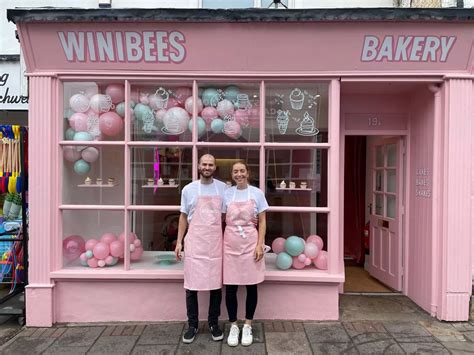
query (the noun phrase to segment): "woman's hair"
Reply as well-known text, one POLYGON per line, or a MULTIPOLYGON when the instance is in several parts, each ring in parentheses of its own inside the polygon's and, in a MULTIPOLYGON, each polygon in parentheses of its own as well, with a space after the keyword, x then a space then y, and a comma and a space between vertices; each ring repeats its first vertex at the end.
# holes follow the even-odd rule
POLYGON ((232 173, 233 169, 236 164, 240 164, 244 165, 249 175, 248 180, 250 183, 251 179, 251 172, 246 161, 240 159, 234 162, 233 161, 231 172, 231 180, 232 178, 232 173))

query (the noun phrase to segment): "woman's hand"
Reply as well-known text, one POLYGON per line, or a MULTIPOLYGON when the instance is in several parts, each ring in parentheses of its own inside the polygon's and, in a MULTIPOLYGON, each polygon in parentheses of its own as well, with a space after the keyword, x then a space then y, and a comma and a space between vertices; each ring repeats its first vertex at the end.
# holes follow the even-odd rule
POLYGON ((177 242, 176 244, 175 251, 176 260, 179 261, 181 260, 181 256, 182 244, 181 242, 177 242))
POLYGON ((255 259, 257 262, 261 260, 263 260, 262 259, 264 255, 264 250, 263 245, 258 244, 256 247, 255 252, 255 259))

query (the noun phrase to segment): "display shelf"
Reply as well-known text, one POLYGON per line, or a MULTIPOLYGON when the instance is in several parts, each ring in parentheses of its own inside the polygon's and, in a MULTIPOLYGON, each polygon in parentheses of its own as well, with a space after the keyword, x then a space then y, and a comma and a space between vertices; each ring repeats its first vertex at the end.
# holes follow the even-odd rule
POLYGON ((174 185, 172 185, 166 184, 168 185, 162 184, 164 185, 142 185, 142 188, 178 188, 179 186, 178 184, 174 185))
POLYGON ((285 188, 277 187, 276 190, 287 191, 294 191, 292 190, 301 191, 312 191, 312 189, 310 188, 297 188, 299 187, 291 188, 285 188))
POLYGON ((81 184, 77 185, 78 187, 95 188, 110 188, 118 186, 118 184, 110 184, 104 183, 106 184, 81 184))

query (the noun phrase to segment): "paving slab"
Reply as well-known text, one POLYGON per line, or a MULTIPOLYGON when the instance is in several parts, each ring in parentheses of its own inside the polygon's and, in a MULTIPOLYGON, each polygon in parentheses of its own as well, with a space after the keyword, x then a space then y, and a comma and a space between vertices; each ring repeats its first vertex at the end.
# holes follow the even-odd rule
POLYGON ((474 324, 472 324, 468 322, 464 322, 460 323, 452 323, 452 326, 457 330, 468 340, 472 342, 474 342, 474 324))
POLYGON ((126 355, 130 354, 139 336, 114 336, 106 337, 100 337, 94 344, 89 351, 88 354, 101 355, 103 354, 126 355))
POLYGON ((144 330, 137 343, 137 345, 151 345, 155 344, 160 345, 167 345, 178 344, 181 340, 182 333, 184 328, 184 323, 163 323, 161 324, 157 324, 147 325, 144 330))
POLYGON ((104 331, 105 327, 74 327, 66 330, 62 335, 57 338, 57 346, 91 346, 97 339, 101 334, 104 331))
POLYGON ((402 343, 406 342, 411 343, 419 342, 424 343, 436 342, 436 339, 423 327, 417 322, 383 322, 384 326, 390 334, 394 337, 397 342, 402 343))
POLYGON ((169 355, 174 354, 176 353, 177 345, 136 345, 132 353, 134 355, 169 355))
MULTIPOLYGON (((263 343, 264 341, 264 334, 263 327, 264 327, 262 322, 253 322, 252 327, 253 343, 263 343)), ((228 323, 225 323, 223 328, 224 330, 224 342, 226 341, 230 331, 230 328, 231 324, 227 322, 228 323)), ((242 328, 243 324, 239 324, 240 333, 240 337, 242 333, 242 328)))
POLYGON ((308 340, 304 332, 297 332, 285 333, 277 332, 273 332, 265 335, 266 339, 266 345, 268 354, 275 355, 300 354, 313 354, 308 340))
POLYGON ((229 346, 224 342, 222 345, 221 354, 226 355, 238 355, 242 354, 249 355, 259 355, 264 354, 266 353, 265 344, 261 343, 253 343, 253 344, 249 346, 245 346, 239 345, 235 347, 231 347, 229 346))
POLYGON ((325 322, 321 323, 308 323, 304 324, 304 326, 308 339, 310 343, 320 343, 325 342, 334 343, 338 342, 341 343, 345 343, 350 342, 350 338, 342 325, 338 322, 325 322))
POLYGON ((48 349, 41 354, 46 355, 82 355, 86 354, 90 347, 89 346, 79 347, 73 346, 69 347, 61 346, 57 346, 54 344, 48 348, 46 348, 48 349))
POLYGON ((409 354, 451 354, 442 344, 436 342, 432 342, 426 343, 418 342, 420 343, 400 343, 401 348, 409 354))
POLYGON ((367 333, 386 333, 387 331, 383 325, 383 323, 379 321, 358 321, 354 322, 342 322, 343 325, 350 337, 353 337, 360 334, 367 333))
POLYGON ((21 337, 3 347, 4 348, 0 348, 0 353, 3 355, 33 354, 38 354, 42 352, 48 348, 56 339, 52 338, 41 338, 21 337))
POLYGON ((420 321, 419 323, 429 332, 436 338, 441 342, 462 341, 466 340, 464 337, 453 325, 435 320, 430 320, 428 321, 420 321))
POLYGON ((441 342, 441 344, 447 348, 452 354, 474 354, 474 344, 470 342, 441 342))
POLYGON ((360 354, 356 347, 351 341, 346 343, 311 343, 311 347, 314 354, 355 354, 360 354))
POLYGON ((185 344, 180 341, 179 346, 178 344, 177 354, 204 355, 220 354, 223 341, 213 341, 211 337, 210 333, 201 334, 203 333, 198 333, 193 343, 189 344, 185 344))
POLYGON ((371 333, 363 333, 355 336, 352 339, 357 348, 361 354, 402 354, 406 353, 403 350, 391 336, 390 334, 386 333, 381 333, 373 332, 371 333))

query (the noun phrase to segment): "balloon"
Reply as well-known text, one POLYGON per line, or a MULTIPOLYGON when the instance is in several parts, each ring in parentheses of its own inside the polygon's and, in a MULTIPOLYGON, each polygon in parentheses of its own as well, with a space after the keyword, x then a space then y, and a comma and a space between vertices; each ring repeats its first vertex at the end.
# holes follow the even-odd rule
POLYGON ((241 126, 246 127, 249 125, 249 112, 246 110, 239 109, 235 111, 234 116, 235 121, 239 123, 241 126))
POLYGON ((104 267, 106 264, 105 260, 99 260, 98 263, 99 268, 100 267, 104 267))
POLYGON ((284 270, 288 269, 292 266, 293 260, 291 256, 285 252, 282 252, 278 254, 276 260, 276 264, 277 268, 284 270))
MULTIPOLYGON (((129 242, 132 243, 134 242, 134 240, 138 239, 137 235, 133 232, 129 234, 129 242)), ((125 242, 125 233, 121 233, 119 236, 119 240, 123 243, 125 242)))
MULTIPOLYGON (((206 124, 204 120, 200 117, 197 117, 198 136, 200 137, 201 136, 206 132, 206 124)), ((190 132, 192 132, 193 120, 190 120, 188 124, 188 128, 190 132)))
POLYGON ((83 131, 83 132, 87 131, 87 127, 88 117, 85 113, 77 112, 72 115, 68 120, 70 127, 76 131, 83 131))
POLYGON ((122 132, 124 125, 123 119, 115 112, 107 112, 100 115, 99 120, 99 126, 100 130, 104 135, 111 136, 115 136, 122 132))
POLYGON ((166 98, 158 94, 153 94, 149 96, 148 101, 149 101, 149 105, 153 110, 166 109, 168 105, 168 98, 166 98))
POLYGON ((72 128, 68 128, 65 133, 65 139, 68 140, 73 140, 74 138, 75 133, 76 133, 72 128))
POLYGON ((86 260, 80 259, 80 264, 83 266, 88 266, 87 259, 86 260))
POLYGON ((240 92, 238 87, 234 85, 230 85, 224 89, 224 98, 232 102, 236 101, 237 100, 237 96, 240 92))
POLYGON ((217 106, 218 103, 220 99, 220 95, 217 90, 217 89, 211 87, 204 90, 202 94, 202 101, 204 106, 217 106))
POLYGON ((130 257, 131 261, 135 261, 140 259, 144 251, 142 247, 136 247, 134 251, 130 253, 130 257))
POLYGON ((211 125, 212 120, 213 120, 218 117, 218 114, 217 109, 211 106, 209 107, 205 107, 201 112, 201 116, 209 127, 210 123, 211 125))
POLYGON ((124 245, 123 241, 117 240, 110 242, 110 254, 115 257, 123 257, 124 253, 124 245))
POLYGON ((260 122, 260 109, 258 106, 250 109, 248 113, 248 122, 250 127, 255 128, 259 128, 260 122))
POLYGON ((311 235, 307 237, 306 240, 307 243, 311 243, 316 244, 319 250, 322 250, 324 245, 324 243, 321 237, 317 235, 311 235))
POLYGON ((217 110, 219 114, 220 117, 223 118, 231 116, 233 116, 234 112, 234 106, 231 101, 225 99, 217 103, 217 110))
POLYGON ((98 261, 95 257, 91 258, 87 260, 87 265, 88 263, 89 267, 93 268, 97 268, 98 266, 98 261))
POLYGON ((148 117, 153 114, 152 110, 149 106, 139 103, 140 104, 136 104, 133 110, 134 110, 134 114, 137 119, 143 120, 144 117, 148 117))
POLYGON ((317 257, 318 254, 320 249, 318 247, 315 243, 307 242, 306 242, 305 246, 304 253, 308 258, 312 259, 316 257, 317 257))
POLYGON ((184 106, 186 101, 192 94, 192 89, 188 87, 177 87, 173 92, 174 96, 179 104, 180 106, 184 106))
POLYGON ((307 266, 311 265, 312 261, 311 259, 307 257, 304 262, 305 266, 307 266))
POLYGON ((139 239, 135 239, 133 243, 136 247, 140 247, 141 245, 141 241, 139 239))
POLYGON ((125 100, 125 90, 124 85, 120 84, 111 84, 107 86, 105 90, 105 94, 108 95, 111 99, 113 104, 116 104, 121 102, 125 100))
POLYGON ((75 111, 70 108, 69 108, 65 110, 64 113, 64 119, 65 117, 68 121, 69 119, 75 112, 75 111))
POLYGON ((305 267, 305 263, 300 261, 298 257, 296 256, 295 255, 292 259, 292 267, 295 269, 303 269, 305 267))
POLYGON ((70 236, 69 236, 63 240, 63 254, 66 258, 68 261, 72 261, 78 258, 85 250, 85 242, 83 238, 81 236, 77 235, 72 235, 70 236))
POLYGON ((80 259, 80 260, 87 261, 88 258, 85 252, 83 252, 82 254, 81 252, 80 259))
POLYGON ((316 268, 323 270, 327 270, 328 266, 328 256, 327 251, 321 250, 318 255, 313 261, 316 268))
POLYGON ((272 241, 272 251, 277 254, 278 254, 284 251, 285 239, 286 238, 279 237, 272 241))
POLYGON ((94 239, 90 239, 86 241, 85 248, 86 250, 90 250, 92 251, 94 247, 98 242, 98 240, 94 239))
POLYGON ((89 163, 88 163, 82 159, 78 159, 74 164, 74 166, 73 168, 76 173, 80 175, 83 175, 89 172, 91 168, 89 163))
POLYGON ((291 236, 286 239, 285 244, 285 249, 288 254, 292 256, 297 256, 303 252, 304 250, 305 245, 304 241, 300 238, 296 236, 291 236))
MULTIPOLYGON (((118 103, 115 109, 116 113, 123 118, 124 116, 125 118, 125 102, 118 103)), ((130 115, 132 115, 134 114, 133 107, 136 105, 132 102, 131 101, 129 105, 130 115)))
POLYGON ((222 132, 224 128, 224 122, 222 119, 216 118, 211 123, 211 129, 214 133, 219 134, 217 133, 222 133, 222 132))
POLYGON ((104 260, 107 265, 112 265, 114 261, 114 257, 112 255, 108 255, 110 256, 107 256, 104 260))
POLYGON ((224 124, 223 132, 229 137, 233 139, 238 139, 241 135, 242 132, 241 127, 236 121, 229 121, 224 124))
POLYGON ((130 252, 131 252, 135 251, 136 247, 134 244, 130 244, 129 248, 130 252))
POLYGON ((83 160, 89 163, 93 163, 94 162, 98 159, 99 155, 99 152, 97 148, 93 147, 88 147, 84 149, 80 154, 83 160))
POLYGON ((161 109, 157 111, 156 110, 154 114, 157 122, 163 124, 163 120, 165 115, 167 111, 165 109, 161 109))
POLYGON ((104 259, 108 256, 110 252, 109 246, 107 243, 101 242, 99 242, 94 246, 93 251, 94 257, 98 259, 104 259))
POLYGON ((71 108, 76 112, 85 112, 89 109, 90 105, 90 101, 89 100, 85 95, 81 94, 75 94, 70 98, 69 103, 71 108))
POLYGON ((63 153, 64 159, 68 160, 66 161, 74 162, 80 159, 81 157, 81 152, 78 151, 76 147, 72 146, 64 146, 63 149, 63 153))
POLYGON ((163 118, 163 122, 166 129, 168 133, 175 134, 180 134, 184 132, 188 126, 189 116, 188 112, 182 108, 178 107, 174 107, 169 109, 166 113, 163 118))
POLYGON ((100 241, 110 245, 112 242, 117 240, 117 236, 113 233, 106 233, 101 236, 100 241))
POLYGON ((92 141, 93 139, 92 135, 90 133, 86 132, 76 132, 73 138, 73 140, 78 141, 92 141))
POLYGON ((303 253, 297 256, 297 257, 299 261, 304 263, 307 258, 307 256, 303 253))
POLYGON ((94 112, 99 114, 102 113, 109 112, 112 107, 113 106, 111 97, 107 95, 99 94, 95 94, 97 95, 92 96, 90 100, 90 107, 94 112))
MULTIPOLYGON (((191 96, 192 97, 188 97, 185 102, 185 108, 188 113, 193 114, 193 97, 191 96)), ((197 101, 197 113, 200 113, 203 109, 203 105, 202 100, 198 98, 197 101)))
POLYGON ((85 96, 90 99, 93 96, 99 93, 98 86, 96 85, 92 86, 91 86, 87 88, 86 88, 85 92, 85 96))

